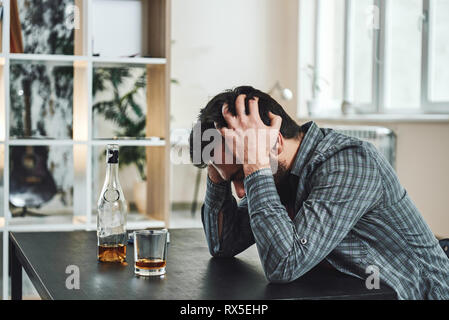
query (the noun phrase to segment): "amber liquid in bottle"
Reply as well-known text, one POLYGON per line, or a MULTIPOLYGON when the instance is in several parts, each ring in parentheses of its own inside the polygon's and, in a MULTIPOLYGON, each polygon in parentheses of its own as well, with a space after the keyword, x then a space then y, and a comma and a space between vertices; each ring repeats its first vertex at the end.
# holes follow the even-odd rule
POLYGON ((126 260, 126 245, 120 244, 116 245, 99 245, 98 248, 98 260, 101 262, 125 262, 126 260))

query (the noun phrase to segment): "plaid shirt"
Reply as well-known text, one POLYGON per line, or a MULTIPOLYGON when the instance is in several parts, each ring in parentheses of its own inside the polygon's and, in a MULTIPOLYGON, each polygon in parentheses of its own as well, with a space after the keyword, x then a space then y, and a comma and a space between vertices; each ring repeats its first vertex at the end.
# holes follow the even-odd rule
POLYGON ((341 272, 365 279, 372 273, 367 273, 367 266, 378 267, 380 280, 395 290, 399 299, 449 299, 449 260, 405 190, 400 184, 394 170, 372 144, 337 133, 330 129, 321 129, 312 121, 302 127, 305 135, 289 175, 292 188, 296 189, 295 216, 291 219, 281 201, 270 169, 259 170, 246 177, 244 181, 246 196, 238 204, 231 193, 230 182, 215 184, 208 179, 205 202, 202 208, 202 220, 210 251, 213 256, 228 257, 236 255, 255 243, 267 278, 271 282, 288 282, 297 279, 324 259, 341 272), (219 239, 217 218, 219 211, 223 211, 223 226, 221 239, 219 239))

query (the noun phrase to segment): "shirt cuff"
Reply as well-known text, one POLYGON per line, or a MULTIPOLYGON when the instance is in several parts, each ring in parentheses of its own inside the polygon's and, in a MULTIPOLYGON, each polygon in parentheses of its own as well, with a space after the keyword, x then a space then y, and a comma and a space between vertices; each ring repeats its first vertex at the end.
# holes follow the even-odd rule
POLYGON ((267 208, 268 204, 276 203, 280 201, 275 184, 272 172, 270 168, 265 168, 256 171, 245 177, 244 181, 244 185, 246 194, 248 201, 248 208, 250 216, 259 211, 267 208))
POLYGON ((215 208, 221 209, 224 202, 231 191, 231 186, 230 182, 226 181, 217 184, 211 181, 208 175, 207 177, 207 184, 205 200, 205 205, 212 209, 217 209, 215 208))

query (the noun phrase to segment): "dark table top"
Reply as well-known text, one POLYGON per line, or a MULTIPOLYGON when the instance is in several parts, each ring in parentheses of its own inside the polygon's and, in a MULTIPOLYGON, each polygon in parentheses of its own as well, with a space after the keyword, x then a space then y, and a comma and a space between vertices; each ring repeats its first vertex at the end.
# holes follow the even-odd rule
POLYGON ((127 254, 127 264, 106 264, 97 262, 96 249, 96 232, 75 231, 77 232, 11 233, 11 240, 18 249, 19 259, 42 298, 53 299, 394 299, 396 296, 393 290, 382 284, 380 289, 374 290, 366 289, 364 280, 345 275, 328 266, 320 264, 299 279, 289 284, 270 284, 265 278, 255 245, 233 258, 212 258, 209 253, 203 231, 199 229, 171 229, 170 234, 170 241, 167 260, 167 273, 164 279, 154 278, 139 278, 134 275, 133 245, 128 245, 127 254), (70 265, 77 265, 80 271, 80 289, 66 289, 66 268, 70 265))

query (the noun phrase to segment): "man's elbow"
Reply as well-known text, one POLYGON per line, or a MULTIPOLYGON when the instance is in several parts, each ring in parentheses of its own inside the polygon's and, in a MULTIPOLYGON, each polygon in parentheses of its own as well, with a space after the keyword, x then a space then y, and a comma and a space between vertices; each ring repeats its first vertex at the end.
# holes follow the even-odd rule
POLYGON ((295 280, 295 279, 281 277, 277 277, 267 276, 267 279, 269 283, 276 284, 284 284, 289 283, 295 280))
POLYGON ((214 258, 230 258, 234 257, 234 255, 224 252, 210 252, 211 256, 214 258))
POLYGON ((226 250, 215 248, 210 248, 210 250, 209 251, 211 256, 215 258, 231 258, 235 256, 235 254, 226 250))
POLYGON ((271 283, 289 283, 294 281, 300 277, 305 273, 306 269, 304 265, 300 264, 293 264, 287 259, 283 260, 285 261, 280 261, 274 269, 265 268, 265 273, 267 280, 271 283))
POLYGON ((272 271, 274 272, 270 272, 266 273, 266 277, 269 282, 272 283, 278 284, 289 283, 300 277, 298 276, 294 276, 293 274, 284 272, 280 272, 277 270, 272 271))

